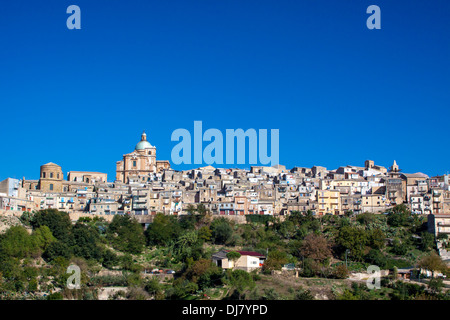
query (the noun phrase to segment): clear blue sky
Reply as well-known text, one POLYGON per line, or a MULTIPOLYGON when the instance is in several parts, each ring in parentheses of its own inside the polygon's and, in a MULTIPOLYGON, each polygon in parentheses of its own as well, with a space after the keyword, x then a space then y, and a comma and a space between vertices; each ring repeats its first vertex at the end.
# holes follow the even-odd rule
MULTIPOLYGON (((110 181, 114 179, 115 162, 133 150, 145 128, 150 142, 157 147, 157 159, 168 159, 175 142, 170 141, 172 131, 178 128, 193 129, 193 120, 202 120, 204 129, 280 129, 280 163, 288 167, 321 165, 333 170, 341 165, 363 165, 365 159, 373 159, 376 164, 390 166, 395 159, 404 172, 422 172, 432 175, 445 173, 449 170, 450 60, 450 1, 318 0, 219 0, 115 1, 71 0, 21 1, 3 1, 0 5, 0 75, 1 139, 0 180, 10 177, 38 178, 40 165, 51 161, 61 165, 64 173, 73 170, 108 172, 110 181), (371 3, 381 7, 382 30, 368 30, 366 9, 371 3), (81 30, 68 30, 66 9, 71 3, 81 7, 81 30)), ((179 170, 197 166, 173 166, 179 170)))

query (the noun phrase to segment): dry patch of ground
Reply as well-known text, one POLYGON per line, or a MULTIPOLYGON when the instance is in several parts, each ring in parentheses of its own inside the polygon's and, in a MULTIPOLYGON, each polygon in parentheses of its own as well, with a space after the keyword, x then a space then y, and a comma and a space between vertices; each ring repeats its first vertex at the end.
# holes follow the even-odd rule
POLYGON ((122 291, 127 292, 128 288, 126 287, 102 287, 104 288, 99 288, 98 295, 98 300, 109 300, 110 296, 111 297, 118 292, 122 291))
POLYGON ((350 285, 350 281, 337 279, 313 278, 307 278, 279 275, 273 274, 275 275, 261 275, 261 279, 256 282, 256 287, 261 294, 266 289, 274 289, 281 297, 290 298, 293 296, 292 292, 299 289, 310 290, 311 294, 317 299, 322 300, 327 300, 334 299, 334 291, 342 292, 344 288, 348 288, 350 285))
MULTIPOLYGON (((3 215, 1 216, 0 217, 0 234, 5 232, 12 226, 16 226, 18 225, 23 226, 23 225, 17 216, 7 216, 3 215)), ((31 232, 31 229, 28 231, 31 232)))

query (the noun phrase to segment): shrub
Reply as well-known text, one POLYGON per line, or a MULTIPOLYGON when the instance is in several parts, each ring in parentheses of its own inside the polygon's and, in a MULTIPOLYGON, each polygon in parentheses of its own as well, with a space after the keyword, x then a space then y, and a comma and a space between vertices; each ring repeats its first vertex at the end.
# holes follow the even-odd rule
POLYGON ((63 295, 61 293, 57 292, 55 293, 53 293, 47 296, 47 300, 63 300, 63 295))
POLYGON ((344 265, 346 264, 341 264, 337 266, 336 267, 334 270, 334 277, 336 277, 338 279, 344 279, 348 278, 349 272, 348 268, 344 265))
POLYGON ((314 296, 312 295, 310 290, 306 290, 301 287, 297 289, 294 296, 294 300, 314 300, 314 296))
POLYGON ((365 261, 373 265, 375 265, 381 268, 385 268, 387 261, 386 257, 383 254, 380 250, 377 250, 373 249, 364 257, 365 261))
POLYGON ((211 224, 212 232, 212 237, 215 243, 218 244, 227 244, 230 240, 233 234, 233 230, 230 225, 229 222, 223 219, 224 220, 215 220, 212 225, 211 224), (220 221, 216 223, 214 223, 216 221, 220 221))

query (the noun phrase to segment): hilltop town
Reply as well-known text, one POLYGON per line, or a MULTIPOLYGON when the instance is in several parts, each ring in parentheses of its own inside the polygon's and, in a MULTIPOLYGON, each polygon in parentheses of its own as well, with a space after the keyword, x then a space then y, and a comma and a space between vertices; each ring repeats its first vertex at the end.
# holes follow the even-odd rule
POLYGON ((310 168, 296 167, 290 170, 281 165, 269 167, 253 166, 248 170, 215 168, 210 166, 184 171, 173 171, 168 160, 156 160, 156 149, 143 133, 134 150, 116 163, 116 181, 110 182, 106 173, 82 171, 69 171, 65 180, 62 167, 54 163, 41 165, 39 180, 8 178, 0 183, 0 269, 2 297, 10 299, 302 299, 448 299, 450 283, 444 279, 450 274, 448 246, 450 207, 450 193, 448 175, 430 177, 422 173, 403 173, 395 161, 389 169, 367 160, 363 167, 347 165, 333 170, 318 166, 310 168), (82 274, 81 291, 72 291, 66 284, 66 270, 71 265, 79 266, 82 274), (369 265, 381 269, 382 288, 376 291, 365 286, 369 265))
POLYGON ((73 171, 68 172, 66 181, 61 167, 53 162, 40 166, 40 180, 16 179, 8 178, 0 183, 0 210, 13 211, 32 211, 52 208, 69 213, 73 221, 83 216, 100 216, 110 221, 114 215, 131 214, 143 223, 151 222, 152 217, 158 213, 169 215, 184 215, 200 204, 214 216, 233 216, 239 221, 238 216, 255 215, 285 216, 297 211, 302 212, 311 211, 315 216, 332 215, 343 215, 347 213, 382 213, 396 205, 405 203, 413 214, 433 215, 435 223, 433 233, 445 232, 445 214, 450 214, 450 192, 448 175, 430 177, 422 173, 403 173, 395 161, 389 169, 367 160, 363 167, 348 165, 332 170, 320 166, 287 168, 281 165, 269 167, 253 166, 249 170, 216 168, 209 166, 179 172, 172 169, 168 160, 156 160, 156 147, 150 144, 144 131, 133 152, 123 155, 123 159, 116 163, 116 176, 114 182, 109 182, 106 173, 73 171), (443 227, 438 228, 439 222, 443 227))

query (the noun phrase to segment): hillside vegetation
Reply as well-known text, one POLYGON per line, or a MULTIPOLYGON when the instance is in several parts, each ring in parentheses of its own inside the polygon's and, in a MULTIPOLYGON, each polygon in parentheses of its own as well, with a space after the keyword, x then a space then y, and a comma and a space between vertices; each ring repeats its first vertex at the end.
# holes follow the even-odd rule
POLYGON ((365 271, 369 264, 392 270, 418 266, 447 275, 449 270, 436 253, 434 236, 427 232, 426 216, 412 215, 403 204, 382 215, 369 214, 315 217, 310 213, 294 213, 283 220, 268 216, 247 216, 247 224, 236 224, 222 217, 213 219, 201 205, 190 210, 191 214, 179 217, 158 214, 146 230, 128 215, 116 215, 110 224, 101 218, 82 218, 73 225, 66 213, 51 209, 22 215, 19 225, 11 225, 0 237, 0 299, 98 299, 110 290, 110 299, 358 299, 449 299, 441 279, 431 278, 427 285, 402 282, 390 277, 383 279, 381 290, 369 290, 364 284, 347 280, 349 272, 365 271), (260 272, 247 272, 240 270, 223 270, 212 263, 211 255, 223 248, 233 250, 257 251, 268 256, 260 272), (71 274, 66 271, 71 263, 81 268, 81 289, 67 289, 67 281, 71 274), (277 273, 287 262, 298 267, 298 278, 277 273), (148 274, 152 269, 175 270, 175 274, 148 274))

